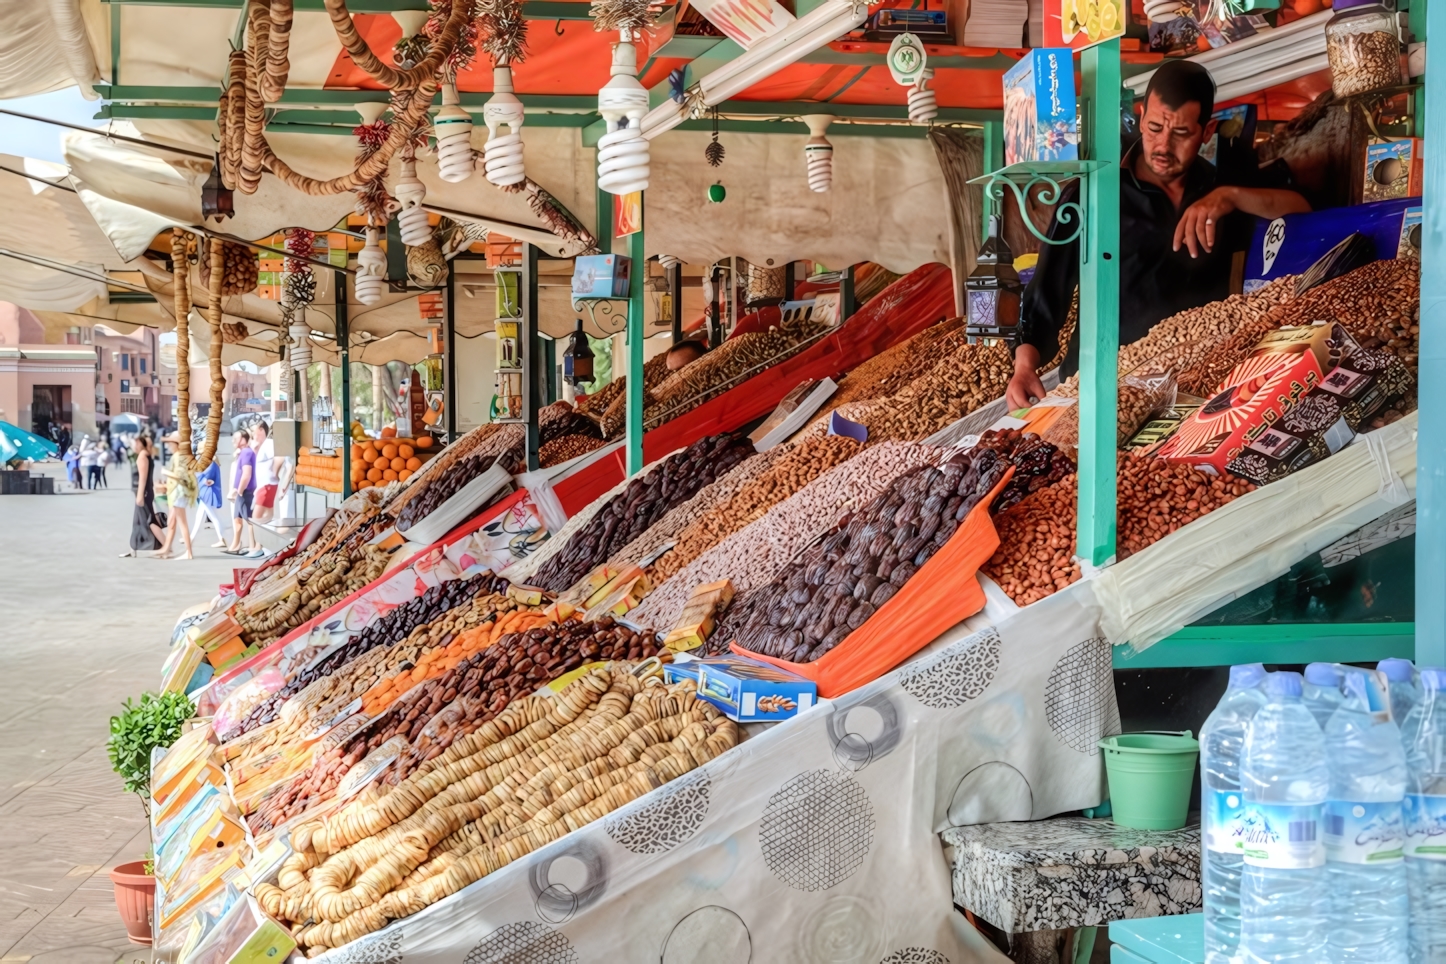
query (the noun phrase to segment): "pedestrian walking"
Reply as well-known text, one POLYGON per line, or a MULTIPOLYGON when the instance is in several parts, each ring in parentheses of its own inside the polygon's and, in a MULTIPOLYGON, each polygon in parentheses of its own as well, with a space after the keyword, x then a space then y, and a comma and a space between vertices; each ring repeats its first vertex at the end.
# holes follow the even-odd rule
POLYGON ((197 503, 197 475, 180 458, 174 457, 180 440, 174 432, 163 437, 162 441, 171 456, 164 470, 167 483, 167 498, 170 510, 164 541, 156 558, 174 559, 173 545, 178 532, 187 546, 183 559, 193 559, 192 537, 186 511, 197 503))
POLYGON ((259 420, 253 430, 253 447, 256 453, 257 487, 254 500, 255 518, 256 522, 266 522, 272 520, 279 481, 275 470, 276 462, 273 443, 269 436, 269 427, 264 420, 259 420))
POLYGON ((98 444, 87 436, 82 439, 80 447, 80 467, 88 489, 93 490, 97 487, 99 480, 99 459, 100 453, 98 444))
POLYGON ((137 435, 133 443, 136 457, 137 484, 129 551, 121 553, 121 557, 134 556, 139 552, 156 550, 160 545, 165 534, 154 508, 154 490, 155 458, 148 436, 137 435))
POLYGON ((62 450, 64 454, 62 460, 66 468, 66 477, 71 486, 78 491, 83 488, 81 480, 80 469, 81 456, 77 448, 72 445, 62 450))
POLYGON ((234 531, 231 545, 222 551, 228 554, 259 558, 265 554, 257 540, 252 519, 252 507, 256 483, 255 469, 256 463, 256 452, 250 447, 251 435, 242 428, 236 432, 233 437, 236 455, 233 467, 233 479, 229 496, 233 504, 234 518, 234 531), (246 545, 243 549, 243 535, 246 545))
POLYGON ((108 467, 114 460, 114 456, 108 443, 103 440, 99 446, 98 464, 100 484, 102 488, 108 488, 108 467))
POLYGON ((221 520, 221 513, 224 507, 221 485, 221 476, 219 463, 214 458, 207 467, 197 477, 198 488, 197 511, 191 534, 193 543, 203 528, 206 520, 210 520, 216 532, 218 541, 211 548, 225 548, 228 544, 226 540, 226 530, 221 520))

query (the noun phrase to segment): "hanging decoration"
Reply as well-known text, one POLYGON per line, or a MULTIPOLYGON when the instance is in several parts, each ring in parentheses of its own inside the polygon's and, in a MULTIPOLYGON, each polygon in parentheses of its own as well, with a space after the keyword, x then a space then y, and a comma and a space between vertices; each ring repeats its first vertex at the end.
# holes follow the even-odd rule
POLYGON ((925 86, 935 73, 927 65, 927 52, 922 42, 915 34, 905 32, 896 36, 890 46, 886 59, 890 71, 895 82, 908 89, 908 114, 911 122, 925 124, 931 122, 938 114, 936 91, 925 86))
POLYGON ((306 259, 315 257, 315 233, 305 229, 293 228, 288 230, 284 244, 289 256, 284 262, 283 289, 281 309, 285 326, 290 366, 294 371, 305 371, 312 359, 309 325, 306 320, 306 309, 315 299, 316 279, 312 266, 306 259))
POLYGON ((613 46, 609 80, 599 92, 599 113, 606 122, 606 131, 598 143, 598 186, 613 195, 624 195, 648 188, 650 173, 650 147, 641 130, 642 120, 650 108, 648 92, 637 79, 637 52, 634 42, 653 22, 660 8, 645 0, 593 0, 590 10, 597 32, 618 30, 620 40, 613 46))
POLYGON ((435 288, 445 283, 449 270, 439 242, 430 236, 424 244, 416 246, 408 246, 406 254, 408 276, 412 283, 424 288, 435 288))
POLYGON ((705 148, 705 157, 709 165, 713 167, 718 167, 723 163, 726 151, 723 145, 718 141, 719 131, 719 114, 716 106, 712 111, 712 140, 705 148))
POLYGON ((811 114, 801 118, 808 127, 811 136, 804 148, 809 187, 813 192, 822 193, 831 190, 833 171, 833 147, 824 134, 835 117, 828 114, 811 114))
POLYGON ((488 140, 485 146, 484 165, 487 179, 496 186, 513 191, 521 190, 524 180, 523 147, 520 132, 525 120, 524 106, 514 91, 511 65, 524 60, 527 25, 518 0, 479 0, 477 8, 479 26, 483 37, 482 48, 493 60, 493 95, 484 106, 484 121, 488 129, 488 140), (504 125, 509 129, 507 135, 498 134, 504 125))
POLYGON ((369 226, 366 230, 367 237, 363 248, 359 253, 354 285, 357 301, 364 305, 373 305, 380 301, 386 286, 387 258, 380 244, 383 229, 369 226))
MULTIPOLYGON (((384 225, 389 219, 395 203, 389 194, 385 182, 387 169, 383 168, 371 179, 357 188, 356 212, 366 218, 369 225, 384 225)), ((393 126, 379 116, 354 128, 353 133, 359 140, 358 164, 362 165, 378 153, 386 142, 393 126)), ((382 105, 357 105, 377 108, 382 105)))

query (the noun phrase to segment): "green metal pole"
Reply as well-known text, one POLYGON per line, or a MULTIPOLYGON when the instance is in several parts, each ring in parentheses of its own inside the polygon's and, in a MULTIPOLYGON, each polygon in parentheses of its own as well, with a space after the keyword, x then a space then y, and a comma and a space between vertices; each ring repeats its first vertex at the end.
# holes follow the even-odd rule
POLYGON ((342 496, 347 499, 352 493, 350 448, 351 396, 348 321, 347 276, 345 272, 337 270, 334 274, 336 320, 335 329, 341 375, 342 442, 341 446, 342 484, 342 496))
POLYGON ((597 187, 596 194, 596 240, 600 254, 611 254, 614 239, 613 232, 613 195, 597 187))
POLYGON ((1106 162, 1104 167, 1085 177, 1085 236, 1080 255, 1080 418, 1077 553, 1085 562, 1099 567, 1114 559, 1116 543, 1116 448, 1117 361, 1119 332, 1119 209, 1121 76, 1119 39, 1086 49, 1081 56, 1083 87, 1089 102, 1091 159, 1106 162))
POLYGON ((445 344, 444 371, 444 403, 446 410, 444 421, 448 444, 454 441, 458 438, 457 426, 456 337, 455 282, 456 276, 456 268, 449 266, 444 295, 445 344))
POLYGON ((644 232, 640 230, 628 237, 628 244, 631 266, 627 323, 627 346, 628 354, 626 392, 626 464, 629 477, 638 474, 644 466, 643 446, 644 384, 642 372, 644 365, 644 306, 643 273, 645 268, 644 255, 644 232))
MULTIPOLYGON (((998 170, 1004 166, 1003 129, 1002 121, 994 120, 982 123, 983 143, 983 173, 988 174, 998 170)), ((1000 213, 996 208, 996 203, 987 189, 983 191, 983 216, 981 222, 982 237, 987 239, 989 219, 992 215, 1000 213)))
MULTIPOLYGON (((1420 410, 1417 443, 1417 517, 1415 581, 1415 658, 1418 665, 1446 666, 1446 404, 1431 387, 1436 373, 1446 370, 1446 265, 1446 152, 1446 89, 1446 58, 1446 2, 1429 2, 1425 17, 1426 40, 1433 32, 1440 42, 1434 45, 1427 41, 1424 114, 1425 164, 1422 204, 1422 226, 1419 379, 1420 410)), ((1412 17, 1416 19, 1419 0, 1413 0, 1412 17)))
POLYGON ((545 380, 539 378, 546 363, 542 356, 541 341, 538 335, 539 284, 538 280, 539 248, 529 243, 523 243, 523 271, 519 287, 519 296, 523 326, 522 337, 524 415, 526 420, 525 458, 527 471, 537 471, 540 466, 539 459, 540 438, 539 413, 545 380))

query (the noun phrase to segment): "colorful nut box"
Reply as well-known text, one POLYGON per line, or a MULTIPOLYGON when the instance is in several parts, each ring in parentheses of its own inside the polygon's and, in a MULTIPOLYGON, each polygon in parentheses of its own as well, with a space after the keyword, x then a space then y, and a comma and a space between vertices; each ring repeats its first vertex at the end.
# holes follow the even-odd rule
POLYGON ((1003 79, 1005 164, 1032 161, 1069 161, 1078 159, 1078 124, 1071 50, 1064 48, 1042 48, 1028 51, 1022 59, 1005 73, 1003 79))
POLYGON ((697 666, 699 695, 720 709, 731 719, 738 722, 772 722, 790 718, 812 707, 817 701, 817 688, 814 682, 760 661, 737 656, 719 656, 688 663, 688 667, 697 666))

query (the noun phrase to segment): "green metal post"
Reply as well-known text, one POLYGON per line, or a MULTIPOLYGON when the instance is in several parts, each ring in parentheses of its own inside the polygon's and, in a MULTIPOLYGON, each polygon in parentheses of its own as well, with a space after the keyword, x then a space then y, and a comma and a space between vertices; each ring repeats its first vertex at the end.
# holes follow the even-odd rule
POLYGON ((389 282, 400 284, 405 288, 408 281, 406 254, 406 248, 401 240, 399 222, 394 218, 387 223, 385 235, 387 245, 386 249, 387 259, 387 278, 389 282))
POLYGON ((1080 417, 1077 555, 1091 565, 1102 566, 1114 559, 1116 542, 1116 440, 1117 363, 1119 332, 1119 211, 1121 76, 1119 39, 1087 48, 1081 55, 1083 86, 1090 103, 1090 157, 1106 165, 1085 178, 1085 235, 1080 254, 1080 417))
POLYGON ((626 437, 626 466, 629 477, 638 474, 644 466, 643 445, 644 383, 642 375, 644 364, 644 305, 643 272, 645 267, 644 254, 644 232, 640 230, 628 237, 628 246, 631 265, 627 326, 626 437))
POLYGON ((596 194, 596 240, 600 254, 611 254, 614 239, 613 232, 613 195, 597 187, 596 194))
POLYGON ((444 375, 444 403, 446 410, 444 421, 448 444, 458 438, 456 403, 457 405, 456 361, 455 285, 456 273, 455 267, 449 267, 444 294, 445 352, 443 369, 444 375))
POLYGON ((342 442, 341 446, 342 486, 342 498, 349 498, 352 492, 350 448, 351 396, 348 321, 347 274, 339 270, 334 273, 335 301, 335 330, 341 376, 342 442))
MULTIPOLYGON (((982 123, 983 145, 983 156, 982 171, 986 174, 999 170, 1004 166, 1003 133, 1003 125, 1001 120, 993 120, 982 123)), ((981 223, 982 238, 987 239, 990 216, 1000 213, 996 208, 996 202, 991 196, 989 190, 983 190, 983 209, 981 223)))
POLYGON ((536 471, 539 467, 540 430, 539 421, 540 400, 545 391, 545 380, 538 378, 545 364, 541 351, 541 343, 538 333, 539 316, 538 281, 539 250, 535 245, 523 243, 523 268, 519 288, 519 297, 522 318, 523 406, 526 428, 525 458, 527 471, 536 471))
MULTIPOLYGON (((1422 227, 1419 377, 1421 381, 1417 457, 1417 518, 1415 580, 1415 658, 1418 665, 1446 666, 1446 416, 1446 404, 1430 386, 1446 364, 1446 204, 1446 90, 1435 89, 1446 86, 1446 2, 1430 2, 1425 13, 1426 40, 1434 32, 1439 42, 1434 45, 1427 42, 1424 110, 1425 166, 1422 205, 1422 227)), ((1412 16, 1416 17, 1418 0, 1413 0, 1412 16)))

